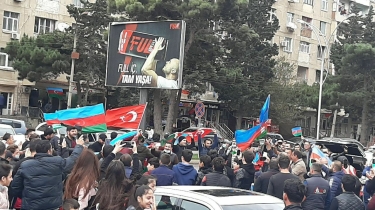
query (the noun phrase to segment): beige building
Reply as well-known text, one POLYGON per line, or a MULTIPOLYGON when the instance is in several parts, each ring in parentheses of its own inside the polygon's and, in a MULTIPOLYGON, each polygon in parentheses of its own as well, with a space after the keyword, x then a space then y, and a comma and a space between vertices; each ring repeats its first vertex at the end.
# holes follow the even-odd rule
MULTIPOLYGON (((361 14, 367 14, 371 5, 370 0, 353 0, 355 1, 344 0, 277 0, 273 7, 271 14, 278 18, 280 27, 273 40, 273 42, 279 45, 279 56, 283 56, 296 66, 295 73, 297 81, 304 82, 310 85, 315 83, 319 83, 322 57, 326 58, 324 66, 325 70, 329 69, 330 73, 334 74, 334 67, 326 62, 330 52, 323 56, 320 50, 320 45, 324 49, 328 49, 337 37, 342 33, 336 29, 339 23, 346 20, 351 14, 351 9, 354 5, 361 10, 361 14), (314 27, 301 23, 302 21, 307 22, 314 27), (328 42, 328 48, 326 42, 328 42)), ((353 133, 357 132, 357 124, 347 117, 349 116, 344 114, 338 117, 334 134, 339 137, 353 137, 353 133)), ((300 120, 297 125, 302 127, 306 135, 315 135, 316 129, 316 110, 309 109, 306 113, 305 118, 300 120)), ((330 135, 332 124, 332 114, 330 110, 322 110, 320 127, 321 135, 330 135)))
MULTIPOLYGON (((18 74, 12 67, 12 63, 7 54, 3 52, 3 50, 7 43, 12 40, 19 40, 23 35, 36 36, 43 33, 54 31, 59 23, 71 24, 73 20, 70 18, 65 5, 74 4, 81 7, 81 4, 79 0, 32 0, 28 1, 20 0, 0 0, 0 14, 2 18, 1 26, 2 32, 0 35, 0 93, 2 93, 5 99, 4 106, 2 110, 2 115, 13 115, 21 113, 21 107, 29 107, 29 96, 35 84, 25 80, 21 81, 17 80, 18 74)), ((66 88, 68 84, 65 74, 53 81, 42 81, 36 86, 44 88, 48 86, 66 88)))

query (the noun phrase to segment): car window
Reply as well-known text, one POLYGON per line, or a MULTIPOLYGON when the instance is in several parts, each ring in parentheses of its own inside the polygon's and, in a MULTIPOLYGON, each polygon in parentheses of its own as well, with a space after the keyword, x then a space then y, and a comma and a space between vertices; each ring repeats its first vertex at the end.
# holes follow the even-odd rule
POLYGON ((15 135, 15 133, 13 129, 9 128, 0 128, 0 138, 1 138, 5 135, 3 134, 9 133, 10 134, 15 135))
POLYGON ((175 206, 177 199, 178 198, 167 196, 155 195, 155 199, 156 209, 159 210, 177 210, 177 206, 175 206))
POLYGON ((210 210, 209 208, 201 204, 194 202, 186 200, 182 200, 182 201, 181 205, 180 210, 210 210))
POLYGON ((1 122, 1 124, 9 125, 13 127, 13 121, 9 120, 0 120, 1 122))
POLYGON ((21 123, 15 122, 13 124, 13 128, 21 128, 21 123))
POLYGON ((197 131, 197 129, 187 129, 183 132, 193 132, 197 131))
POLYGON ((284 209, 284 205, 282 204, 250 204, 252 205, 246 204, 248 205, 238 205, 222 206, 222 209, 225 210, 282 210, 284 209))

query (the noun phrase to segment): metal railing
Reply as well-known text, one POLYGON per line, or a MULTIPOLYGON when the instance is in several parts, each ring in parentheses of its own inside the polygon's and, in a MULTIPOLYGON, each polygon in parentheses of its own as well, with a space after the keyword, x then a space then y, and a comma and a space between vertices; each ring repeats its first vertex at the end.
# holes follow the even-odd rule
POLYGON ((234 139, 233 138, 233 133, 225 124, 225 127, 223 127, 219 124, 212 122, 208 121, 207 124, 207 126, 216 130, 222 137, 222 138, 230 140, 234 139))

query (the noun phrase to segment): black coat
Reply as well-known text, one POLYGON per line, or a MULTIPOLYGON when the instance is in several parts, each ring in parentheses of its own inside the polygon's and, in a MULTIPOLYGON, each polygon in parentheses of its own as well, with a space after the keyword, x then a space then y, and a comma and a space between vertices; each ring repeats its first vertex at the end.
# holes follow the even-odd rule
POLYGON ((279 171, 278 170, 270 169, 270 170, 261 174, 256 180, 254 184, 254 191, 259 192, 266 194, 267 192, 269 181, 272 175, 279 173, 279 171))
POLYGON ((59 208, 62 206, 63 190, 63 181, 65 177, 72 169, 76 160, 84 148, 78 144, 73 151, 72 155, 65 159, 59 156, 54 156, 44 153, 37 153, 34 158, 23 162, 17 172, 11 184, 11 187, 15 196, 22 198, 22 209, 33 210, 54 210, 59 208))

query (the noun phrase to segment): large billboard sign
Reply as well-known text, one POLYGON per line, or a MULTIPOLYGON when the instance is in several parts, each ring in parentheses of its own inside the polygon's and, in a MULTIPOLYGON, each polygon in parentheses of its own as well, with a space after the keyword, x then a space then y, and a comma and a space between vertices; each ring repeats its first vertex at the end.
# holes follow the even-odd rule
POLYGON ((106 86, 128 87, 149 88, 172 89, 178 89, 182 88, 182 78, 186 23, 183 21, 162 21, 160 22, 131 22, 119 23, 115 22, 110 24, 107 59, 106 86))

